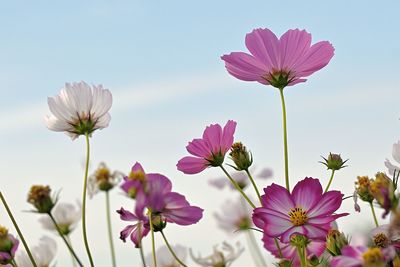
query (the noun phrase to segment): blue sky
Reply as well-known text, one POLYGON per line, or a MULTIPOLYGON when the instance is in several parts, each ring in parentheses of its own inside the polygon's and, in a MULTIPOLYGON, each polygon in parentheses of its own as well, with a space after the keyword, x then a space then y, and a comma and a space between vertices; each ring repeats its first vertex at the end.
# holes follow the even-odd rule
MULTIPOLYGON (((46 98, 56 94, 65 82, 85 80, 90 83, 102 84, 114 93, 111 127, 94 134, 92 168, 104 160, 112 167, 127 172, 135 161, 141 161, 147 170, 165 173, 174 181, 174 187, 186 195, 190 201, 206 209, 204 221, 192 228, 171 227, 171 236, 204 253, 226 237, 217 231, 207 240, 200 234, 215 226, 212 215, 229 195, 207 187, 207 179, 220 174, 212 169, 197 176, 186 176, 176 171, 175 164, 184 155, 186 142, 199 136, 207 124, 218 122, 223 124, 230 118, 238 121, 236 138, 243 141, 253 152, 257 165, 271 167, 275 172, 274 182, 281 183, 283 171, 279 93, 272 88, 236 80, 227 74, 219 57, 232 51, 244 51, 244 36, 254 28, 267 27, 279 35, 291 28, 303 28, 312 33, 313 41, 328 40, 335 46, 335 56, 327 67, 311 76, 307 83, 285 89, 288 111, 290 162, 293 183, 304 176, 325 177, 329 174, 316 162, 330 151, 340 153, 350 159, 348 168, 339 173, 333 184, 347 194, 351 193, 355 176, 384 170, 383 160, 391 157, 391 146, 399 137, 399 81, 400 43, 398 11, 400 7, 399 1, 302 1, 241 1, 64 1, 3 1, 0 5, 0 100, 0 152, 2 190, 7 194, 32 244, 40 235, 39 226, 31 223, 35 216, 20 211, 29 209, 25 201, 27 191, 32 183, 48 183, 55 188, 63 188, 62 196, 67 202, 80 198, 84 142, 80 139, 72 143, 64 134, 47 131, 42 118, 48 113, 46 98)), ((106 247, 105 225, 94 225, 89 232, 94 241, 95 258, 104 263, 106 247)), ((117 241, 122 266, 128 266, 128 260, 138 261, 137 253, 131 246, 117 241)), ((102 196, 96 196, 89 205, 90 216, 100 216, 95 212, 102 211, 102 196)), ((362 218, 371 219, 365 208, 362 213, 343 219, 347 226, 362 218)), ((114 191, 113 208, 132 204, 114 191)), ((70 264, 63 245, 59 243, 59 266, 70 264)), ((73 238, 80 248, 79 227, 73 238)), ((10 225, 1 209, 1 224, 10 225)), ((124 225, 114 218, 115 232, 124 225)), ((246 253, 241 263, 249 261, 246 253)))

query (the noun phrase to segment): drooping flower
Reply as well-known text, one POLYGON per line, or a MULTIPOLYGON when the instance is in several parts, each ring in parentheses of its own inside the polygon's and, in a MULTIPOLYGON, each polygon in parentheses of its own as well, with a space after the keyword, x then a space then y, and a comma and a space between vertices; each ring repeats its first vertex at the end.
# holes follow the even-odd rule
MULTIPOLYGON (((136 198, 136 195, 147 179, 147 175, 152 175, 154 174, 146 174, 142 166, 139 162, 136 162, 131 169, 130 173, 126 176, 123 177, 123 181, 121 187, 121 188, 128 196, 132 198, 136 198)), ((169 186, 168 184, 169 191, 171 191, 172 185, 171 183, 169 186)))
POLYGON ((98 191, 102 191, 106 192, 110 190, 116 186, 124 175, 121 172, 117 171, 111 172, 104 162, 101 162, 98 167, 95 171, 88 179, 88 192, 89 196, 93 197, 98 191))
POLYGON ((377 202, 384 211, 382 216, 384 219, 388 213, 393 209, 395 209, 398 205, 398 200, 395 194, 395 188, 393 183, 391 179, 381 172, 379 172, 375 175, 375 179, 371 180, 370 184, 371 192, 373 196, 377 202))
POLYGON ((116 212, 120 215, 120 219, 124 221, 130 221, 135 223, 127 226, 120 232, 120 239, 124 242, 126 242, 126 238, 130 237, 131 241, 134 243, 136 248, 139 248, 141 243, 142 238, 148 234, 150 230, 149 224, 148 217, 144 216, 143 213, 139 213, 135 214, 131 212, 126 210, 122 208, 116 212))
POLYGON ((296 29, 287 31, 278 39, 276 35, 269 29, 256 29, 246 35, 245 42, 247 48, 250 52, 250 54, 242 52, 233 52, 220 58, 225 61, 225 66, 228 72, 233 76, 244 81, 256 81, 260 83, 282 89, 287 86, 291 86, 306 81, 305 77, 307 77, 326 66, 334 54, 334 47, 327 41, 322 41, 311 45, 311 34, 303 30, 296 29))
POLYGON ((66 83, 64 88, 62 88, 59 94, 54 97, 48 97, 48 104, 52 115, 45 117, 47 126, 51 131, 64 132, 74 140, 80 135, 91 134, 96 130, 106 128, 109 124, 111 118, 108 112, 110 110, 112 103, 112 95, 108 89, 104 89, 102 85, 97 86, 93 85, 91 86, 82 81, 83 82, 71 83, 66 83))
MULTIPOLYGON (((292 262, 292 267, 296 267, 300 266, 300 262, 297 251, 297 247, 291 243, 283 243, 276 239, 277 245, 275 242, 274 238, 264 235, 262 240, 264 244, 265 249, 266 249, 277 258, 284 259, 292 262), (277 244, 279 245, 280 251, 278 249, 277 244)), ((306 247, 306 251, 307 255, 314 255, 318 257, 322 255, 326 247, 324 241, 309 241, 306 247)))
MULTIPOLYGON (((393 159, 399 164, 400 164, 400 139, 398 142, 393 144, 392 155, 393 159)), ((388 169, 389 174, 392 176, 396 173, 399 173, 400 169, 400 167, 397 166, 392 164, 388 159, 386 159, 385 164, 385 165, 388 169)))
POLYGON ((50 194, 51 190, 50 186, 35 185, 30 188, 28 195, 27 201, 35 207, 35 212, 42 213, 50 213, 53 208, 57 200, 53 200, 53 199, 50 194))
POLYGON ((213 254, 209 255, 210 256, 202 257, 199 253, 197 257, 193 253, 190 248, 190 255, 194 262, 203 267, 227 266, 231 266, 234 261, 243 253, 244 249, 238 241, 236 244, 236 248, 228 243, 223 241, 222 245, 222 249, 218 249, 218 245, 213 247, 213 254))
MULTIPOLYGON (((181 266, 177 260, 173 257, 171 253, 166 246, 161 246, 163 247, 158 248, 156 252, 156 254, 157 266, 162 267, 179 267, 181 266)), ((184 264, 187 256, 187 249, 184 247, 180 245, 171 245, 172 249, 178 258, 179 258, 184 264)), ((154 267, 154 264, 151 252, 146 258, 146 262, 147 266, 154 267)))
POLYGON ((290 237, 294 234, 298 234, 306 236, 309 240, 319 240, 324 241, 333 221, 340 217, 348 215, 349 213, 333 214, 341 205, 343 195, 338 191, 329 191, 322 194, 322 187, 318 179, 307 178, 297 183, 291 194, 284 187, 274 184, 264 189, 265 194, 262 197, 262 207, 254 209, 253 216, 253 221, 255 225, 263 230, 265 234, 271 237, 279 237, 282 242, 287 243, 290 241, 290 237))
MULTIPOLYGON (((57 204, 51 212, 55 220, 61 231, 65 235, 69 235, 73 230, 81 218, 81 205, 78 201, 76 206, 70 203, 65 203, 61 202, 57 204)), ((52 221, 49 216, 42 216, 39 220, 43 228, 47 230, 56 232, 57 234, 57 229, 52 221)))
POLYGON ((392 249, 382 249, 377 247, 369 248, 365 246, 357 246, 357 247, 348 245, 350 246, 343 247, 341 256, 332 257, 329 264, 333 267, 365 267, 372 266, 381 267, 385 267, 387 262, 393 259, 395 255, 392 249))
MULTIPOLYGON (((55 258, 57 250, 57 245, 56 241, 49 237, 44 236, 40 238, 39 245, 32 247, 31 252, 38 267, 49 267, 55 258)), ((23 249, 16 255, 16 262, 19 267, 31 267, 32 264, 27 253, 23 249)))
POLYGON ((177 169, 186 174, 195 174, 200 172, 209 167, 216 167, 221 166, 225 159, 225 155, 229 150, 233 144, 235 128, 236 128, 236 122, 230 119, 223 128, 218 124, 213 124, 209 126, 204 130, 203 137, 198 139, 193 139, 186 147, 187 151, 194 156, 187 156, 181 159, 177 164, 177 169))
POLYGON ((12 266, 10 265, 14 257, 19 245, 19 241, 11 234, 7 231, 9 230, 2 226, 0 226, 0 265, 2 264, 6 266, 12 266))
POLYGON ((227 200, 223 205, 220 213, 215 213, 214 216, 217 221, 218 227, 223 230, 229 234, 232 234, 240 230, 246 230, 252 227, 251 210, 247 202, 246 202, 241 198, 235 201, 227 200))
MULTIPOLYGON (((210 179, 208 183, 218 189, 222 189, 226 187, 227 187, 233 190, 237 190, 236 189, 232 183, 225 177, 217 177, 219 178, 210 179)), ((246 173, 244 172, 235 172, 231 174, 231 176, 236 183, 237 183, 239 187, 243 189, 247 187, 250 183, 250 181, 246 173)), ((253 178, 266 179, 271 178, 273 175, 273 171, 269 168, 263 168, 258 173, 257 171, 253 178)), ((250 168, 250 173, 255 173, 256 169, 257 168, 254 167, 250 168)))

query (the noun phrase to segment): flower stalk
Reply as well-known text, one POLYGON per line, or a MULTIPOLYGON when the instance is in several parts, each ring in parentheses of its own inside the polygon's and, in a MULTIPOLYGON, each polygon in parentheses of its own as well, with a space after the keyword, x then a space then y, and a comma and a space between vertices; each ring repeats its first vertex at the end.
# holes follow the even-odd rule
POLYGON ((11 211, 1 191, 0 192, 0 198, 8 214, 8 215, 12 222, 17 232, 19 237, 20 237, 24 247, 26 251, 33 266, 33 267, 37 267, 37 265, 28 246, 22 233, 11 211))
POLYGON ((160 231, 163 238, 167 247, 169 250, 171 254, 180 265, 184 267, 186 267, 188 266, 184 264, 179 258, 173 250, 168 241, 163 231, 162 230, 160 231))
POLYGON ((284 88, 282 87, 283 88, 279 88, 280 95, 282 108, 283 128, 283 133, 284 149, 285 169, 285 182, 286 188, 289 192, 290 191, 289 176, 288 157, 288 150, 287 131, 287 124, 286 113, 286 109, 283 91, 284 88))
POLYGON ((110 214, 110 204, 109 191, 105 191, 106 199, 106 214, 107 218, 108 234, 110 247, 112 262, 112 266, 115 267, 116 267, 116 259, 114 246, 113 242, 112 231, 111 219, 110 214))
POLYGON ((155 248, 154 230, 154 228, 152 220, 152 211, 150 210, 148 211, 148 215, 149 221, 151 234, 152 246, 152 251, 153 261, 154 267, 157 267, 156 253, 155 248))
MULTIPOLYGON (((141 238, 139 240, 139 245, 140 255, 143 266, 143 267, 147 267, 146 264, 145 258, 144 255, 142 243, 141 238)), ((139 237, 140 236, 142 236, 141 226, 139 223, 138 228, 139 237)))
POLYGON ((376 215, 374 207, 372 203, 373 202, 369 202, 371 209, 372 214, 373 216, 374 222, 376 227, 379 227, 379 225, 376 215))
POLYGON ((260 202, 260 204, 262 203, 261 198, 261 196, 256 184, 251 174, 247 168, 245 171, 249 178, 253 186, 253 188, 254 188, 258 198, 260 202))
POLYGON ((335 172, 335 171, 333 168, 331 175, 331 176, 328 183, 326 188, 324 192, 325 194, 327 192, 333 180, 335 172))

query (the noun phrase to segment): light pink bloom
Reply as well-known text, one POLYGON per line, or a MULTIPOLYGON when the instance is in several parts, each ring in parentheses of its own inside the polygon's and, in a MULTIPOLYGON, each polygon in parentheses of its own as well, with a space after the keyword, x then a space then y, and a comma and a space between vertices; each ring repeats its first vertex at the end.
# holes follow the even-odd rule
POLYGON ((241 198, 234 201, 229 200, 225 201, 219 213, 214 213, 214 217, 216 218, 217 222, 219 228, 225 231, 229 234, 232 234, 240 230, 246 230, 253 226, 251 218, 251 208, 247 202, 241 198))
POLYGON ((333 214, 341 205, 343 195, 338 191, 329 191, 325 193, 322 192, 322 187, 318 179, 306 178, 297 183, 291 194, 284 187, 274 184, 264 189, 265 194, 262 197, 262 207, 254 209, 253 216, 253 221, 255 225, 263 230, 265 234, 271 237, 279 237, 282 242, 288 243, 292 234, 300 234, 305 236, 311 240, 325 240, 327 232, 331 229, 331 222, 340 217, 348 215, 348 213, 337 214, 333 214))
POLYGON ((241 80, 248 81, 255 81, 267 85, 272 85, 278 88, 282 88, 306 81, 304 78, 309 76, 327 65, 334 54, 334 47, 327 41, 322 41, 311 45, 311 34, 303 30, 296 29, 287 31, 278 39, 276 35, 269 29, 256 29, 246 35, 245 42, 247 48, 250 52, 250 54, 242 52, 234 52, 221 57, 225 62, 225 66, 228 72, 235 77, 241 80))
POLYGON ((236 122, 230 119, 223 128, 218 124, 213 124, 209 126, 204 130, 203 137, 198 139, 193 139, 186 147, 187 151, 194 156, 187 156, 181 159, 177 164, 177 169, 187 174, 195 174, 200 172, 210 166, 216 167, 222 165, 226 153, 232 146, 234 138, 233 136, 236 128, 236 122))
MULTIPOLYGON (((392 155, 393 159, 398 163, 400 164, 400 141, 397 141, 399 142, 393 144, 392 155)), ((387 160, 386 158, 385 165, 388 169, 389 174, 393 176, 395 172, 398 174, 400 170, 400 167, 397 166, 392 164, 388 159, 387 160)))
MULTIPOLYGON (((282 258, 290 261, 294 261, 292 267, 296 267, 300 266, 300 263, 296 247, 289 243, 282 243, 277 239, 278 244, 282 254, 282 258)), ((311 241, 306 248, 306 252, 308 256, 314 255, 318 257, 324 253, 326 246, 326 241, 311 241)), ((263 240, 265 249, 266 249, 277 258, 281 258, 281 256, 275 243, 274 238, 269 237, 266 235, 264 235, 263 240)))
POLYGON ((376 248, 369 248, 365 246, 356 246, 358 247, 347 245, 342 250, 342 255, 331 258, 330 262, 330 266, 335 267, 352 267, 375 266, 386 266, 385 262, 386 263, 394 258, 396 254, 392 246, 384 249, 376 248), (367 261, 371 258, 371 262, 367 261))

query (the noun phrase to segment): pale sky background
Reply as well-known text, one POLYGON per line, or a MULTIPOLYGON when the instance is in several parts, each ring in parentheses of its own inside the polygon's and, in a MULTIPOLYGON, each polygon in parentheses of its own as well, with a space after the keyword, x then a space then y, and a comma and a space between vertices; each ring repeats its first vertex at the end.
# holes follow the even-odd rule
MULTIPOLYGON (((37 215, 24 212, 32 207, 25 200, 31 184, 49 184, 55 191, 61 189, 61 201, 81 199, 84 154, 84 138, 72 142, 66 135, 46 130, 43 117, 48 114, 47 97, 57 94, 64 83, 83 80, 89 83, 102 84, 113 92, 112 120, 109 128, 95 133, 92 139, 92 170, 103 160, 112 168, 127 172, 136 161, 141 162, 147 171, 164 173, 173 181, 175 190, 185 195, 191 203, 205 209, 204 218, 197 225, 188 227, 168 226, 166 231, 171 243, 180 243, 206 255, 211 252, 212 246, 225 240, 246 242, 242 235, 228 237, 216 228, 213 212, 218 211, 225 199, 237 196, 229 191, 219 191, 208 186, 207 180, 220 175, 218 170, 208 170, 198 175, 186 176, 176 170, 175 163, 186 154, 185 147, 188 141, 201 135, 205 126, 211 123, 224 124, 229 118, 238 121, 236 139, 244 142, 253 153, 257 165, 274 169, 274 179, 259 182, 260 189, 273 182, 283 184, 283 164, 280 96, 276 89, 258 84, 239 81, 227 74, 220 56, 231 51, 245 51, 244 35, 257 27, 268 27, 279 35, 292 28, 305 29, 313 34, 313 42, 328 40, 335 46, 335 56, 327 67, 311 76, 308 82, 285 89, 288 115, 290 169, 292 184, 306 176, 319 177, 325 185, 330 174, 317 162, 330 152, 341 153, 344 158, 350 158, 349 167, 338 172, 332 187, 348 195, 353 192, 356 175, 371 175, 385 169, 383 161, 391 156, 392 144, 400 138, 400 101, 399 86, 400 38, 398 13, 400 6, 399 1, 209 1, 17 1, 0 1, 0 138, 1 186, 29 243, 34 245, 42 234, 52 235, 41 230, 37 215)), ((105 219, 104 195, 98 195, 88 202, 88 233, 96 266, 110 266, 105 219)), ((113 226, 119 266, 140 266, 138 251, 129 243, 124 244, 118 238, 118 232, 126 225, 113 213, 113 226)), ((365 204, 361 212, 339 220, 339 226, 345 231, 372 226, 372 218, 365 204)), ((134 206, 117 188, 112 193, 112 210, 134 206)), ((64 244, 58 239, 58 266, 71 266, 70 259, 64 244)), ((79 224, 73 235, 73 241, 82 260, 86 261, 79 224)), ((233 266, 254 266, 246 251, 233 266)), ((11 232, 15 232, 4 210, 0 208, 0 224, 8 226, 11 232)), ((341 211, 352 211, 352 200, 347 200, 341 211)), ((150 253, 150 243, 147 237, 144 250, 150 253)))

